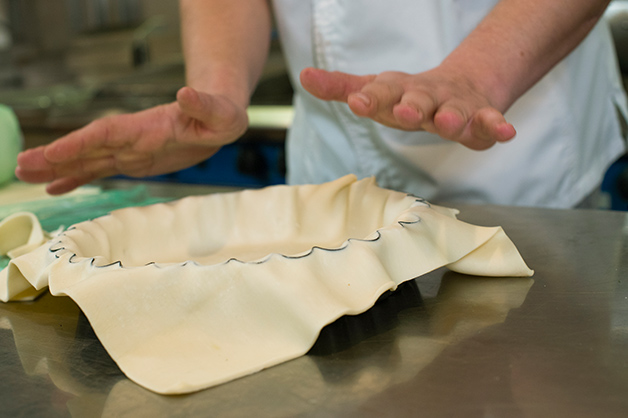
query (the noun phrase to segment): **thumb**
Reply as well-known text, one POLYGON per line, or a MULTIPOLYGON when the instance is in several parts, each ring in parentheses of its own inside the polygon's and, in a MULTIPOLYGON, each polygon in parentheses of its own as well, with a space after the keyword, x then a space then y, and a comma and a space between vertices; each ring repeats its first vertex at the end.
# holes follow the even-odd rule
POLYGON ((320 99, 346 102, 349 95, 359 91, 367 84, 372 81, 376 76, 370 75, 359 76, 341 72, 330 72, 325 70, 312 68, 305 68, 300 74, 300 81, 303 87, 311 94, 320 99))
POLYGON ((246 111, 224 96, 207 94, 196 90, 190 87, 183 87, 177 93, 177 101, 182 112, 188 116, 201 122, 209 129, 229 130, 231 128, 247 124, 246 115, 246 111))

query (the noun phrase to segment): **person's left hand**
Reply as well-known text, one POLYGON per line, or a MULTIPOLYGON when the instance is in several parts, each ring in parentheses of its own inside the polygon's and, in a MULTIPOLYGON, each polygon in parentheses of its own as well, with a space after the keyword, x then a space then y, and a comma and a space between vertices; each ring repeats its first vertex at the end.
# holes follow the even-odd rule
POLYGON ((516 133, 514 127, 506 121, 501 111, 494 107, 486 96, 465 76, 463 71, 452 73, 438 67, 432 70, 417 74, 410 74, 399 72, 384 72, 380 74, 360 76, 311 68, 304 69, 301 73, 301 83, 305 89, 319 99, 345 102, 356 115, 370 118, 386 126, 409 131, 426 131, 434 133, 445 139, 458 142, 471 149, 478 150, 488 149, 497 142, 504 142, 513 138, 516 133))
POLYGON ((15 173, 20 180, 32 183, 50 182, 46 189, 49 194, 63 194, 96 179, 122 174, 133 177, 144 177, 174 172, 194 165, 212 156, 224 145, 234 142, 244 133, 248 125, 247 109, 226 96, 208 94, 185 86, 177 93, 177 101, 129 114, 120 114, 99 119, 49 144, 27 150, 18 155, 18 166, 15 173))

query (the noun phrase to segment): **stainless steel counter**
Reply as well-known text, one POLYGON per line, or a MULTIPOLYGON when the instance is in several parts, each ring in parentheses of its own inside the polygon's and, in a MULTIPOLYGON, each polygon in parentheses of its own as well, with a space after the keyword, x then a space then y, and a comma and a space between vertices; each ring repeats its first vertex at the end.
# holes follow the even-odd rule
POLYGON ((502 225, 536 273, 533 279, 475 278, 440 270, 411 282, 381 299, 371 311, 357 317, 346 317, 325 329, 310 354, 254 375, 190 395, 166 397, 151 393, 128 380, 104 351, 86 319, 70 299, 45 296, 33 303, 0 304, 0 416, 93 417, 182 417, 193 416, 352 417, 452 416, 473 417, 628 417, 628 214, 614 212, 463 206, 460 218, 477 224, 502 225))

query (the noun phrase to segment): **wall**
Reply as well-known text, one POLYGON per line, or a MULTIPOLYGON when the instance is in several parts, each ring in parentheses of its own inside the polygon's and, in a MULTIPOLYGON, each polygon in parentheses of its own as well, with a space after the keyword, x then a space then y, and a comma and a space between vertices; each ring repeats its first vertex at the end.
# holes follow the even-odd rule
MULTIPOLYGON (((117 28, 114 21, 110 28, 105 27, 97 28, 88 24, 90 15, 86 12, 87 6, 97 3, 97 0, 2 0, 9 11, 13 40, 12 54, 15 65, 21 69, 25 86, 30 87, 75 79, 81 82, 98 82, 107 76, 116 77, 133 70, 133 55, 132 44, 134 35, 140 24, 117 28)), ((178 0, 135 0, 138 4, 141 11, 140 21, 159 18, 160 22, 159 29, 154 31, 146 38, 152 61, 156 64, 178 62, 182 61, 179 32, 178 0)))

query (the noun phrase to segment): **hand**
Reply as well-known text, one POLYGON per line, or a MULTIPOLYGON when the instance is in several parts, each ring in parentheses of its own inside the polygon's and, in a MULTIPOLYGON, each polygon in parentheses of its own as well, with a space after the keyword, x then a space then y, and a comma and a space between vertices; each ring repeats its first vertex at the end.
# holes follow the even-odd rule
POLYGON ((502 113, 491 105, 488 99, 469 81, 459 74, 447 74, 438 68, 419 74, 410 74, 398 72, 385 72, 378 75, 359 76, 338 72, 330 72, 318 69, 308 68, 302 71, 300 76, 303 87, 319 99, 345 102, 356 115, 370 118, 386 126, 409 131, 428 131, 476 150, 488 149, 497 142, 504 142, 513 138, 516 132, 513 126, 506 121, 502 113))
POLYGON ((18 157, 17 177, 21 180, 34 183, 50 182, 46 189, 49 194, 62 194, 99 178, 120 174, 136 177, 152 176, 180 170, 201 162, 217 152, 221 146, 233 142, 244 133, 248 125, 246 110, 224 96, 204 94, 185 86, 178 93, 176 102, 156 107, 136 113, 112 116, 97 120, 47 145, 24 151, 18 157))

